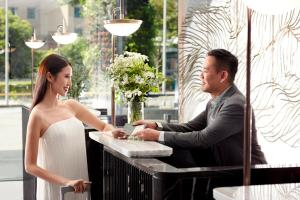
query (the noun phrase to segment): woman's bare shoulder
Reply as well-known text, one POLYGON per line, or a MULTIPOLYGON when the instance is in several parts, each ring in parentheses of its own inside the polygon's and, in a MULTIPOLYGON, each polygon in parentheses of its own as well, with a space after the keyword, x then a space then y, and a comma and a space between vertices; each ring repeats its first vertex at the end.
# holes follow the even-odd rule
POLYGON ((63 104, 67 106, 75 106, 81 103, 79 103, 79 102, 73 99, 69 99, 62 101, 62 105, 63 104))
POLYGON ((80 116, 87 114, 88 114, 89 110, 84 105, 77 101, 73 99, 69 99, 64 102, 64 104, 76 117, 80 119, 80 116))
POLYGON ((73 112, 74 113, 75 111, 75 114, 78 109, 79 108, 83 105, 77 101, 73 99, 69 99, 64 101, 63 100, 63 105, 73 112))
POLYGON ((30 118, 37 119, 35 118, 40 118, 42 114, 41 111, 42 113, 42 108, 41 110, 40 106, 36 105, 38 106, 36 106, 31 110, 30 114, 30 118))
POLYGON ((40 129, 44 126, 42 125, 43 123, 43 115, 44 115, 40 108, 37 106, 35 106, 31 111, 29 118, 28 125, 28 126, 33 127, 36 129, 40 129))

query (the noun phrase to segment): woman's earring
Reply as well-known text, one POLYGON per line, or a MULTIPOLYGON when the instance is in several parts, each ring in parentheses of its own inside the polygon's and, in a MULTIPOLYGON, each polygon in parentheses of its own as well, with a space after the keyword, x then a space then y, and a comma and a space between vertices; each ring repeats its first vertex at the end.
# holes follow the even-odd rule
POLYGON ((49 86, 49 90, 51 91, 49 91, 51 95, 52 93, 52 83, 50 81, 49 86))

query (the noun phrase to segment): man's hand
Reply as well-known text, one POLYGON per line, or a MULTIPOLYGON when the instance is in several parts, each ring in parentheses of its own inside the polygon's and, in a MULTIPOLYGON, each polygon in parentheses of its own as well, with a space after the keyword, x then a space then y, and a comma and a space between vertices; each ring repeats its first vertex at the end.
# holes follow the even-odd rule
POLYGON ((128 135, 126 134, 122 128, 117 128, 111 131, 113 137, 119 139, 127 139, 128 135))
POLYGON ((141 131, 139 131, 135 134, 133 135, 136 136, 141 139, 148 141, 158 141, 159 137, 159 133, 160 135, 159 131, 151 129, 152 128, 147 128, 141 131))
POLYGON ((133 122, 133 124, 134 126, 139 125, 145 125, 145 128, 156 129, 157 128, 157 124, 154 122, 147 120, 139 120, 135 122, 133 122))

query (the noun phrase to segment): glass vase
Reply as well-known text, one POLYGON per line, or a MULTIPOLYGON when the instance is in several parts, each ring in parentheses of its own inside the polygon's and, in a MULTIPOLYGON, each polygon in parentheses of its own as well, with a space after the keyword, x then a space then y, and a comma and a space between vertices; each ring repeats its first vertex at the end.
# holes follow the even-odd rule
POLYGON ((136 101, 131 101, 129 102, 128 103, 128 122, 129 124, 134 122, 138 120, 144 119, 144 102, 136 101))

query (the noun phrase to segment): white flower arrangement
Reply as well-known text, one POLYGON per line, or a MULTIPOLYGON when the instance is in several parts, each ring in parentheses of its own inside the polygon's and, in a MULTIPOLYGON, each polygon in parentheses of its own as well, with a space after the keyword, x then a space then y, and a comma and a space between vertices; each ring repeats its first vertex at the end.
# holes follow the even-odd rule
POLYGON ((114 63, 111 64, 108 70, 109 77, 114 81, 114 85, 118 94, 120 95, 122 94, 126 98, 127 102, 131 101, 135 101, 144 102, 146 97, 150 91, 153 92, 159 92, 159 85, 164 79, 161 73, 155 73, 155 69, 148 65, 148 57, 139 53, 131 52, 124 52, 124 54, 116 57, 114 63))

